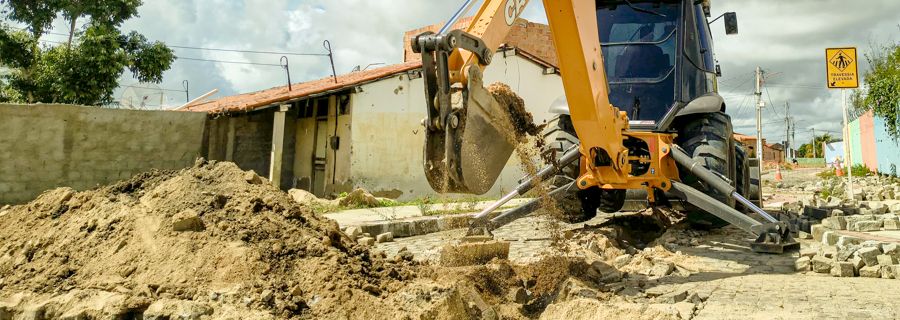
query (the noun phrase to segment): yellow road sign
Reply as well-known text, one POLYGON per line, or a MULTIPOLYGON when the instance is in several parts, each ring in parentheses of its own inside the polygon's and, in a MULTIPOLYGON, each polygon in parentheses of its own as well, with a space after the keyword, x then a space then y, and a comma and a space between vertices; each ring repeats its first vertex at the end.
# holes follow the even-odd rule
POLYGON ((855 46, 849 48, 830 48, 826 49, 827 82, 828 88, 859 88, 857 54, 855 46))

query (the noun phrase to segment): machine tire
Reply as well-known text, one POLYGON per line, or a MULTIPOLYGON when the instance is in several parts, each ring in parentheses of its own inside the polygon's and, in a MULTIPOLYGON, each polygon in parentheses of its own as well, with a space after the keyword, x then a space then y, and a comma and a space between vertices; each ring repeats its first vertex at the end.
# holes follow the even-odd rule
MULTIPOLYGON (((557 202, 563 214, 563 220, 570 223, 584 222, 595 217, 598 210, 609 213, 619 211, 624 206, 625 198, 625 190, 613 190, 609 191, 594 187, 584 190, 573 190, 557 202)), ((543 136, 546 143, 544 152, 552 153, 554 159, 560 159, 567 150, 579 142, 569 115, 561 114, 549 120, 543 136)), ((581 172, 579 163, 574 163, 562 169, 550 182, 552 186, 556 188, 563 186, 577 179, 581 172)))
MULTIPOLYGON (((675 128, 679 131, 675 142, 697 161, 702 164, 708 169, 735 181, 734 172, 732 165, 735 161, 732 133, 732 125, 729 116, 723 112, 695 114, 678 119, 675 128)), ((713 215, 693 206, 687 205, 687 221, 696 228, 711 229, 727 226, 727 222, 713 215)), ((691 186, 734 208, 734 199, 713 189, 708 187, 688 172, 679 168, 682 182, 691 186)))

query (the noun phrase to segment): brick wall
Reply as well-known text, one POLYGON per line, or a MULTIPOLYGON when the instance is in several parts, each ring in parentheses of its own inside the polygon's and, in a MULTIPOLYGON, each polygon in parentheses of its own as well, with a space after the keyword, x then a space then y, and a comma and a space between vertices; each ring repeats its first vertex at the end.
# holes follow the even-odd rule
POLYGON ((124 179, 151 169, 178 169, 191 166, 196 158, 203 153, 205 114, 184 112, 123 110, 63 105, 22 105, 0 104, 0 204, 13 204, 27 202, 48 189, 65 186, 82 190, 124 179))
MULTIPOLYGON (((555 66, 558 66, 558 60, 549 26, 544 24, 530 22, 524 19, 518 19, 506 37, 505 42, 506 46, 515 47, 529 53, 542 60, 555 66)), ((437 32, 444 24, 436 24, 430 26, 408 31, 404 35, 404 62, 411 61, 420 60, 420 55, 413 53, 409 43, 415 36, 427 31, 437 32)), ((471 21, 472 17, 461 19, 454 25, 454 29, 464 29, 471 21)))

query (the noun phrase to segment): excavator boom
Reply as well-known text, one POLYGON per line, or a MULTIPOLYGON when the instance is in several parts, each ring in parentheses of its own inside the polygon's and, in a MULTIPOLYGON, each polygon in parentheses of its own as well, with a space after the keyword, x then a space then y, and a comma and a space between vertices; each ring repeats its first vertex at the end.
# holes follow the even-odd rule
MULTIPOLYGON (((645 189, 650 205, 655 205, 658 192, 672 191, 694 205, 759 237, 759 241, 780 242, 768 251, 777 251, 791 239, 786 227, 745 199, 726 181, 705 168, 674 143, 675 134, 630 130, 628 115, 610 103, 608 82, 599 35, 596 0, 543 0, 556 51, 571 120, 580 142, 578 149, 566 153, 561 162, 581 161, 581 175, 566 188, 582 189, 597 188, 609 190, 645 189), (768 220, 767 224, 760 223, 702 192, 680 182, 679 165, 712 188, 743 203, 768 220)), ((440 192, 484 194, 493 186, 519 140, 511 130, 512 106, 502 104, 483 86, 482 73, 489 64, 494 53, 527 5, 528 0, 485 0, 466 29, 451 30, 454 18, 438 33, 423 33, 412 40, 412 51, 422 54, 428 115, 424 123, 426 127, 425 165, 426 175, 433 188, 440 192)), ((487 231, 528 213, 523 210, 491 219, 490 212, 504 202, 528 191, 565 164, 558 163, 528 178, 513 191, 478 215, 470 233, 479 225, 487 231)), ((462 8, 469 8, 475 0, 469 0, 462 8)), ((636 8, 630 1, 623 1, 623 5, 636 8)), ((454 17, 464 16, 466 10, 460 10, 454 17)))

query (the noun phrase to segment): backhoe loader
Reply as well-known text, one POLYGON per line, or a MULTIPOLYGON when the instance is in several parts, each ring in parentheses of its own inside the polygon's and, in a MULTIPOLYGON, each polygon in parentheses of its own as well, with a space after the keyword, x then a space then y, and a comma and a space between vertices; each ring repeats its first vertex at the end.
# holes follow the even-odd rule
MULTIPOLYGON (((598 211, 615 212, 621 209, 628 193, 641 193, 652 208, 681 201, 690 221, 711 226, 732 224, 756 236, 750 247, 757 252, 779 253, 798 247, 787 226, 759 208, 758 171, 752 171, 742 149, 732 138, 732 127, 723 98, 716 93, 719 68, 714 57, 708 19, 710 12, 710 0, 543 0, 543 4, 559 61, 558 66, 565 93, 550 109, 557 115, 547 126, 548 147, 556 154, 545 168, 524 179, 517 188, 474 217, 468 235, 489 239, 492 230, 537 210, 540 198, 498 215, 495 209, 546 181, 554 187, 545 196, 557 198, 570 221, 583 221, 594 217, 598 211)), ((509 120, 509 106, 499 104, 482 84, 482 71, 491 64, 491 58, 530 1, 526 0, 467 0, 439 32, 426 32, 411 39, 413 51, 422 55, 427 109, 424 167, 430 184, 437 192, 484 194, 492 187, 514 149, 513 141, 505 137, 509 120), (464 29, 450 30, 457 20, 466 14, 481 2, 470 24, 464 29)), ((724 14, 727 34, 738 33, 735 13, 724 14)))

